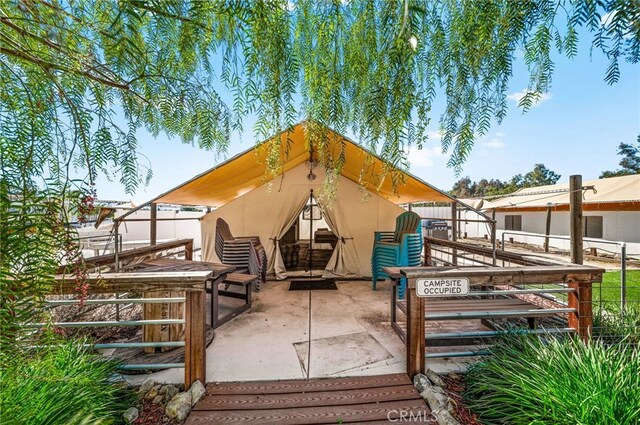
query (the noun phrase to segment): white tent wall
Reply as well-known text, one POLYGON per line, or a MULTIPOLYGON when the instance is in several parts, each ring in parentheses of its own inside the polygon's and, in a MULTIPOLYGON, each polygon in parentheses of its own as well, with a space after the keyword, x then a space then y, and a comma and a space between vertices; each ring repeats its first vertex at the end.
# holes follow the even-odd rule
MULTIPOLYGON (((282 230, 277 223, 282 223, 282 215, 291 215, 294 208, 300 210, 309 197, 310 190, 314 188, 314 194, 320 202, 325 173, 320 167, 313 170, 317 177, 314 181, 307 180, 308 168, 302 164, 270 182, 244 194, 204 216, 201 221, 202 247, 202 257, 204 261, 219 261, 215 253, 215 230, 217 217, 221 217, 228 223, 234 236, 259 236, 268 254, 275 252, 274 240, 282 230)), ((373 193, 365 194, 359 185, 340 175, 338 182, 336 196, 332 205, 333 215, 342 220, 340 227, 347 228, 346 235, 337 235, 345 237, 345 252, 343 265, 348 271, 347 275, 371 276, 370 259, 373 243, 373 232, 377 230, 393 230, 395 226, 395 219, 404 209, 373 193)), ((269 273, 274 273, 274 259, 269 257, 269 273)))

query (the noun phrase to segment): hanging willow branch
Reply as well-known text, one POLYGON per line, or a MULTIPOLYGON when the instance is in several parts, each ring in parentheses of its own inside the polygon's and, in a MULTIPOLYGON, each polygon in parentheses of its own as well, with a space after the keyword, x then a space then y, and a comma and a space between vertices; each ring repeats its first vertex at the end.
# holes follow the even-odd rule
MULTIPOLYGON (((255 138, 262 140, 308 118, 342 132, 353 131, 357 140, 388 162, 383 173, 397 183, 400 169, 408 167, 407 148, 426 143, 435 96, 443 96, 447 106, 439 119, 443 150, 450 154, 449 165, 459 171, 473 148, 473 140, 506 116, 506 96, 516 52, 523 52, 530 79, 528 90, 520 105, 525 111, 550 87, 554 69, 552 54, 556 51, 572 58, 577 53, 578 33, 590 33, 595 51, 601 51, 611 61, 604 80, 614 84, 620 76, 619 61, 640 61, 640 6, 638 0, 504 0, 374 1, 258 0, 254 1, 148 0, 8 0, 0 3, 0 197, 2 202, 0 235, 1 283, 3 293, 38 295, 43 282, 67 245, 59 235, 71 190, 82 199, 93 190, 90 184, 99 173, 116 176, 130 194, 150 175, 138 163, 136 131, 143 126, 155 135, 162 132, 203 148, 226 152, 232 130, 239 130, 246 115, 255 115, 255 138), (89 187, 71 177, 84 174, 89 187)), ((327 138, 320 126, 310 126, 308 139, 334 173, 344 162, 344 152, 326 150, 327 138)), ((17 298, 3 297, 0 313, 2 324, 19 321, 17 298)), ((280 144, 274 143, 268 173, 281 172, 280 144)))

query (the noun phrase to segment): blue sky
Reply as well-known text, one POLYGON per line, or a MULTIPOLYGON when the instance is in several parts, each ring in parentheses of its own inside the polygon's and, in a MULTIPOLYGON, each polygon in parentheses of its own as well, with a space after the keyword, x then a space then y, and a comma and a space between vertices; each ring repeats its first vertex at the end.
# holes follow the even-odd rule
MULTIPOLYGON (((486 136, 476 141, 474 149, 463 169, 462 176, 468 176, 473 180, 498 178, 504 181, 516 174, 529 172, 536 163, 543 163, 549 168, 562 175, 561 181, 566 181, 571 174, 582 174, 584 179, 597 178, 602 171, 617 169, 620 158, 616 153, 619 142, 634 143, 640 131, 640 66, 621 62, 621 77, 618 83, 610 86, 603 81, 608 62, 598 51, 589 56, 589 44, 587 40, 582 43, 577 57, 572 60, 558 56, 551 90, 539 103, 524 114, 517 107, 518 96, 527 86, 528 76, 522 63, 515 67, 509 93, 510 109, 500 126, 494 125, 486 136)), ((139 152, 149 160, 155 175, 149 185, 141 188, 133 195, 127 195, 117 180, 110 182, 104 177, 98 179, 97 187, 99 199, 132 200, 136 203, 142 203, 174 187, 235 154, 251 147, 257 141, 249 124, 242 135, 234 134, 227 156, 221 157, 214 152, 202 150, 162 135, 155 139, 143 130, 139 132, 139 152)), ((442 154, 437 134, 438 115, 433 115, 433 140, 423 149, 410 152, 411 172, 443 190, 449 190, 457 179, 453 170, 446 166, 448 155, 442 154)), ((433 108, 436 113, 444 101, 438 98, 433 108)))

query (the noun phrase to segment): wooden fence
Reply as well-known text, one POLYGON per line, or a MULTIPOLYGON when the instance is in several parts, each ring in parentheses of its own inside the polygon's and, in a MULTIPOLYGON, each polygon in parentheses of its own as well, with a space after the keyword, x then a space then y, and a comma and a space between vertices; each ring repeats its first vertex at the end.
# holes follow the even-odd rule
MULTIPOLYGON (((406 298, 406 337, 407 373, 411 376, 425 371, 425 364, 427 340, 425 321, 432 320, 459 320, 482 319, 486 317, 501 318, 511 318, 515 317, 530 318, 546 316, 567 315, 568 327, 583 339, 588 339, 592 328, 592 283, 601 281, 603 270, 595 267, 575 265, 529 266, 507 267, 479 266, 465 267, 419 267, 395 269, 388 269, 392 279, 397 281, 401 278, 406 278, 408 287, 406 298), (511 303, 496 302, 484 303, 477 300, 483 296, 494 297, 498 294, 503 298, 508 290, 493 290, 496 286, 513 289, 531 284, 542 285, 565 284, 569 305, 558 308, 532 308, 525 303, 515 306, 511 303), (444 307, 432 298, 419 297, 416 293, 416 282, 421 279, 456 279, 463 278, 468 279, 472 290, 468 295, 471 299, 462 297, 458 298, 449 296, 444 307), (461 300, 452 303, 451 298, 461 300)), ((537 294, 540 290, 515 289, 512 296, 525 293, 537 294)), ((459 336, 464 338, 466 333, 460 332, 459 336)))
MULTIPOLYGON (((62 322, 52 324, 59 327, 139 326, 150 328, 161 326, 184 326, 184 341, 152 341, 100 344, 93 345, 95 349, 108 348, 144 348, 145 350, 156 347, 168 348, 185 347, 185 363, 128 365, 124 365, 124 369, 158 369, 172 367, 185 367, 185 388, 189 388, 197 379, 204 383, 206 376, 206 283, 212 280, 214 274, 213 270, 193 271, 167 271, 155 272, 125 271, 135 268, 143 261, 164 256, 180 256, 188 260, 192 259, 193 239, 183 239, 86 259, 84 263, 88 270, 101 271, 92 273, 82 283, 88 285, 87 295, 106 294, 115 294, 115 298, 91 300, 87 300, 87 304, 114 305, 119 306, 124 303, 131 304, 143 304, 145 312, 144 320, 85 322, 62 322), (148 314, 155 306, 166 305, 184 304, 184 314, 177 318, 158 318, 153 315, 148 314), (127 293, 144 294, 143 298, 121 298, 117 295, 127 293)), ((65 270, 72 270, 74 266, 61 266, 55 278, 55 285, 50 295, 78 295, 77 282, 74 275, 64 274, 65 270)), ((78 300, 50 300, 45 303, 50 307, 54 307, 78 302, 78 300)), ((33 328, 41 325, 33 323, 33 328)))

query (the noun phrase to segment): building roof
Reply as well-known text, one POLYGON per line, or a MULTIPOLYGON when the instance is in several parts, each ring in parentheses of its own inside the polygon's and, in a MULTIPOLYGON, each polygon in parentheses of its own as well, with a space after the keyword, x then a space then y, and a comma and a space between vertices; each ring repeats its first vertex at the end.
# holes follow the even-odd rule
MULTIPOLYGON (((583 190, 583 205, 586 210, 640 210, 640 174, 583 181, 583 187, 593 187, 594 190, 589 189, 583 190)), ((487 210, 523 211, 528 210, 539 210, 551 207, 562 210, 569 207, 569 182, 565 183, 521 189, 507 196, 489 201, 483 203, 482 209, 487 210)))
MULTIPOLYGON (((156 198, 151 202, 185 205, 197 205, 219 207, 266 183, 265 179, 267 158, 271 144, 281 138, 280 156, 283 174, 310 159, 310 150, 305 128, 306 122, 304 121, 293 127, 291 131, 282 133, 214 167, 156 198)), ((396 204, 402 204, 421 201, 429 201, 452 202, 452 197, 430 185, 417 177, 405 172, 400 172, 403 181, 398 181, 395 187, 392 181, 392 175, 384 173, 384 162, 376 156, 371 154, 359 145, 329 128, 329 152, 333 155, 345 155, 345 163, 340 172, 346 178, 362 185, 368 190, 396 204)), ((313 151, 314 159, 317 159, 317 153, 313 151)))

